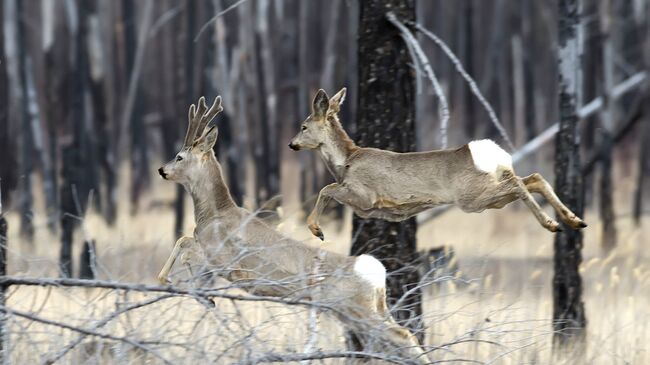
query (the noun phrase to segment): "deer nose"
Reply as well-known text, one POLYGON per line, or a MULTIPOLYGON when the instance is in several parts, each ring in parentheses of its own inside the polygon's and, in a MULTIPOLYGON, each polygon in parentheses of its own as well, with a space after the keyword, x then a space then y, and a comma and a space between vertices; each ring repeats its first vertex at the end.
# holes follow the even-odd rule
POLYGON ((300 149, 299 145, 293 143, 289 143, 289 148, 291 148, 291 149, 296 151, 300 150, 300 149))
POLYGON ((162 166, 158 170, 159 173, 162 178, 166 179, 167 175, 164 171, 162 166))

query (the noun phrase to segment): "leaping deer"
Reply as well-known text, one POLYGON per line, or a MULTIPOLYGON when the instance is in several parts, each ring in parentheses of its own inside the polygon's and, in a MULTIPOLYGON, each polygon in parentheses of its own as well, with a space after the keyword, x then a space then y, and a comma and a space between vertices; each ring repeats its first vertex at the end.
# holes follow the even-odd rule
POLYGON ((390 344, 398 351, 418 363, 428 363, 427 356, 412 333, 395 322, 386 304, 385 268, 378 260, 368 255, 352 257, 321 250, 285 236, 268 226, 248 211, 236 205, 222 176, 222 169, 212 149, 217 139, 218 131, 215 126, 205 128, 221 110, 221 100, 218 96, 209 109, 203 97, 189 109, 189 126, 182 148, 174 158, 158 170, 162 178, 182 184, 192 197, 196 224, 193 236, 178 239, 158 278, 163 283, 167 283, 169 272, 180 253, 184 264, 199 259, 202 252, 210 268, 229 281, 241 284, 243 289, 253 294, 287 298, 311 299, 336 309, 335 316, 351 329, 366 334, 372 331, 382 343, 390 344), (319 269, 317 280, 310 276, 317 254, 319 269))
POLYGON ((560 225, 543 211, 531 195, 532 192, 541 194, 552 206, 567 225, 574 229, 585 228, 586 224, 561 202, 550 185, 538 172, 522 178, 516 175, 513 169, 511 156, 491 140, 473 141, 456 149, 438 150, 423 152, 399 153, 373 148, 363 148, 356 145, 342 128, 337 115, 347 90, 343 88, 330 99, 322 88, 318 91, 313 101, 311 114, 302 124, 301 129, 288 146, 294 150, 317 149, 336 182, 326 186, 319 193, 315 207, 307 218, 309 229, 315 236, 324 239, 319 223, 319 219, 330 198, 350 206, 361 218, 378 218, 391 221, 401 221, 428 209, 445 204, 454 204, 466 212, 480 212, 486 209, 499 209, 516 200, 523 200, 542 226, 552 232, 561 231, 560 225))

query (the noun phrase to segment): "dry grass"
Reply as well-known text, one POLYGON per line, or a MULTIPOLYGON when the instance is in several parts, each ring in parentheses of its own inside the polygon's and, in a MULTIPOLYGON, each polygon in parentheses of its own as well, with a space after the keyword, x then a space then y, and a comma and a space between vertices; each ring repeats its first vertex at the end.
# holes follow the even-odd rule
MULTIPOLYGON (((443 347, 433 352, 436 360, 464 359, 497 364, 540 364, 559 363, 550 357, 552 303, 551 292, 553 235, 543 230, 523 207, 514 205, 503 210, 476 214, 465 214, 454 210, 419 229, 418 239, 421 249, 442 244, 453 246, 460 263, 462 279, 443 282, 426 290, 425 305, 428 345, 443 347)), ((247 351, 297 351, 304 345, 306 335, 305 310, 276 304, 217 301, 217 311, 207 311, 194 299, 172 298, 116 318, 100 330, 115 336, 137 336, 138 340, 151 341, 156 353, 176 363, 216 362, 227 363, 253 355, 247 351)), ((583 273, 588 324, 586 364, 650 364, 650 258, 643 248, 650 230, 634 228, 628 218, 619 219, 619 246, 611 255, 602 258, 598 244, 600 228, 596 216, 586 215, 590 226, 585 232, 583 273)), ((86 232, 97 240, 101 278, 136 282, 152 282, 172 246, 173 217, 170 210, 146 198, 141 213, 134 218, 122 213, 115 229, 108 228, 93 214, 85 222, 86 232)), ((37 313, 41 317, 90 328, 100 319, 126 304, 153 298, 153 294, 127 294, 102 290, 14 288, 8 299, 8 307, 37 313)), ((12 317, 9 326, 12 363, 36 363, 53 356, 79 335, 70 331, 12 317)), ((18 243, 16 214, 9 214, 10 234, 10 273, 16 275, 55 276, 58 238, 46 232, 43 221, 37 216, 37 238, 33 247, 18 243)), ((159 363, 156 358, 122 345, 89 337, 83 344, 62 359, 61 363, 97 363, 159 363)), ((330 240, 324 247, 337 252, 348 252, 350 225, 348 216, 345 224, 324 223, 324 231, 330 240)), ((318 347, 324 349, 343 349, 340 325, 323 317, 318 347)), ((286 213, 279 229, 317 245, 301 220, 301 215, 286 213)), ((151 196, 166 198, 171 196, 171 184, 155 184, 151 196)), ((185 232, 191 232, 191 221, 189 216, 185 232)), ((575 357, 569 356, 565 363, 575 363, 575 357)), ((650 226, 647 218, 643 227, 650 226)))

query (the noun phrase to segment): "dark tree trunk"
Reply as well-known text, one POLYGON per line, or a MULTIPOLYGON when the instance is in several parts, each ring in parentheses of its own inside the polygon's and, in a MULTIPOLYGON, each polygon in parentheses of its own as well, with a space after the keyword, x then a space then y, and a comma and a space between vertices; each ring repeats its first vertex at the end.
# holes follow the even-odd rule
POLYGON ((243 204, 243 193, 241 189, 242 183, 237 176, 238 163, 241 163, 236 154, 232 151, 235 141, 233 137, 232 126, 232 121, 229 113, 225 110, 220 113, 219 130, 219 142, 215 146, 215 151, 220 161, 225 162, 228 172, 227 177, 230 193, 237 205, 243 204))
MULTIPOLYGON (((579 216, 583 216, 583 190, 580 164, 579 137, 577 133, 577 103, 580 86, 579 82, 581 69, 579 56, 580 46, 577 34, 579 23, 579 0, 559 0, 558 38, 559 50, 558 58, 559 68, 559 93, 560 129, 557 135, 555 163, 556 182, 555 190, 562 201, 579 216)), ((582 299, 582 280, 578 270, 582 259, 582 232, 571 228, 563 224, 563 232, 557 233, 554 242, 553 312, 554 346, 559 349, 566 345, 579 343, 584 339, 586 323, 585 309, 582 299)))
POLYGON ((20 85, 22 93, 21 98, 22 105, 21 112, 21 159, 22 157, 20 174, 24 180, 22 184, 20 211, 21 215, 20 234, 32 243, 34 232, 34 228, 32 218, 33 214, 32 179, 31 175, 33 168, 33 143, 31 125, 28 113, 27 73, 29 72, 26 52, 25 21, 25 14, 23 10, 24 3, 20 1, 16 1, 16 21, 17 41, 20 75, 20 85))
MULTIPOLYGON (((15 145, 9 135, 9 107, 9 82, 7 72, 7 62, 0 62, 0 106, 0 136, 0 198, 1 196, 0 206, 9 204, 9 192, 16 186, 16 174, 17 168, 15 158, 15 145)), ((4 29, 4 7, 0 5, 0 29, 4 29)), ((0 55, 5 55, 4 39, 4 35, 0 37, 0 55)))
POLYGON ((641 222, 641 218, 643 214, 643 204, 648 195, 643 193, 647 190, 648 181, 647 176, 650 171, 650 97, 644 94, 643 99, 646 101, 643 103, 644 115, 645 123, 642 124, 642 130, 639 142, 639 154, 636 189, 635 189, 633 205, 633 215, 635 224, 639 226, 641 222))
MULTIPOLYGON (((111 131, 107 113, 107 105, 105 91, 105 71, 103 55, 99 50, 104 48, 102 44, 101 33, 98 23, 97 4, 91 1, 84 1, 81 5, 87 8, 85 12, 87 16, 85 20, 87 28, 84 46, 84 55, 89 62, 89 70, 86 74, 90 93, 93 114, 92 114, 97 133, 96 144, 96 154, 98 164, 102 170, 102 177, 105 182, 104 197, 102 198, 97 190, 97 197, 96 201, 107 222, 112 225, 116 217, 116 174, 115 159, 110 142, 111 131), (91 19, 96 19, 95 25, 91 24, 91 19), (94 47, 90 44, 99 43, 94 47)), ((99 184, 94 187, 99 189, 99 184)))
MULTIPOLYGON (((6 254, 7 252, 7 223, 2 210, 2 205, 0 202, 0 277, 6 276, 7 258, 6 254)), ((7 314, 4 312, 0 314, 0 361, 5 362, 5 350, 4 352, 5 344, 6 322, 7 314)), ((0 305, 4 307, 6 302, 5 293, 8 286, 0 285, 0 305)), ((0 8, 0 19, 2 19, 2 11, 0 8)))
POLYGON ((614 102, 611 97, 614 84, 614 38, 611 31, 612 11, 614 10, 609 1, 600 1, 600 25, 602 33, 602 56, 603 62, 602 73, 603 85, 602 96, 604 101, 602 110, 600 114, 601 134, 599 149, 601 160, 600 192, 599 207, 602 224, 601 248, 606 253, 610 252, 616 245, 616 234, 615 217, 613 203, 613 197, 612 158, 614 121, 616 112, 614 102))
MULTIPOLYGON (((356 141, 360 146, 381 148, 399 152, 412 151, 415 147, 415 93, 413 72, 408 65, 411 61, 408 50, 397 29, 384 18, 387 11, 393 11, 403 22, 415 20, 414 1, 392 0, 370 0, 360 2, 360 20, 358 32, 358 57, 359 77, 358 120, 356 141)), ((398 223, 374 219, 361 219, 355 215, 353 224, 351 255, 368 253, 378 258, 386 267, 389 272, 387 286, 389 305, 393 305, 400 299, 402 304, 394 313, 398 322, 410 328, 422 339, 423 335, 420 316, 422 312, 420 291, 416 290, 405 299, 401 299, 404 294, 418 284, 419 276, 413 263, 416 258, 416 222, 414 218, 398 223)))
POLYGON ((601 247, 606 254, 616 247, 617 232, 615 222, 613 195, 612 158, 613 142, 612 133, 604 128, 601 132, 600 148, 600 165, 601 165, 599 210, 602 223, 601 247))
POLYGON ((75 199, 74 195, 76 191, 76 182, 78 173, 79 157, 75 146, 72 144, 63 148, 62 154, 63 162, 63 170, 62 168, 63 181, 61 185, 60 199, 61 209, 61 245, 59 261, 59 269, 61 277, 71 277, 73 270, 72 256, 73 236, 76 223, 74 217, 76 216, 75 199))
POLYGON ((94 279, 96 276, 96 247, 95 240, 91 240, 89 241, 85 241, 83 246, 79 261, 80 268, 79 269, 79 279, 94 279))
MULTIPOLYGON (((129 126, 131 139, 131 178, 132 176, 130 197, 131 203, 131 214, 135 214, 138 210, 140 197, 145 188, 149 184, 150 176, 149 160, 147 146, 146 132, 143 122, 143 106, 144 100, 141 89, 140 83, 136 86, 134 106, 129 126)), ((123 0, 124 8, 125 40, 126 50, 126 65, 131 79, 136 71, 134 67, 136 54, 137 40, 137 21, 135 17, 135 6, 137 2, 133 0, 123 0)))

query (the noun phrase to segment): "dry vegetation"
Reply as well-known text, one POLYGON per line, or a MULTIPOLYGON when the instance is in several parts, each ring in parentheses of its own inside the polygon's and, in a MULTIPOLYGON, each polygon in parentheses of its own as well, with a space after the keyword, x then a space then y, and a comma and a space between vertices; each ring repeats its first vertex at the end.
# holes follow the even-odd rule
MULTIPOLYGON (((540 228, 532 216, 523 212, 523 206, 514 205, 507 209, 479 214, 466 214, 454 210, 421 227, 418 236, 421 248, 443 244, 453 246, 462 271, 454 278, 443 278, 426 289, 425 318, 428 345, 434 347, 433 359, 495 364, 538 364, 559 363, 551 358, 551 325, 552 235, 540 228)), ((119 341, 89 336, 61 359, 59 363, 162 363, 164 358, 172 363, 214 362, 227 364, 254 359, 269 353, 300 353, 308 337, 305 308, 262 302, 239 302, 216 299, 216 309, 209 310, 192 298, 166 297, 162 294, 87 289, 14 287, 9 290, 8 307, 45 318, 117 337, 136 340, 148 350, 139 349, 119 341), (102 320, 118 309, 148 300, 156 303, 123 314, 103 324, 102 320)), ((586 218, 592 224, 585 232, 584 262, 582 266, 588 319, 587 364, 650 364, 649 344, 650 340, 650 258, 643 248, 649 229, 638 229, 625 217, 619 220, 620 245, 609 257, 601 257, 598 245, 600 228, 597 217, 589 213, 586 218)), ((84 223, 86 233, 98 241, 100 278, 132 282, 153 282, 172 245, 173 215, 169 208, 160 203, 172 195, 172 184, 156 183, 145 203, 143 213, 134 217, 122 213, 115 229, 108 229, 98 216, 90 215, 84 223)), ((11 363, 37 363, 56 358, 65 348, 79 338, 79 333, 13 316, 9 320, 11 363)), ((15 230, 11 228, 9 270, 12 275, 55 276, 59 239, 49 235, 37 216, 37 235, 34 247, 21 246, 15 230)), ((336 321, 321 316, 317 348, 326 351, 344 349, 342 330, 336 321)), ((348 215, 344 224, 332 222, 323 225, 328 235, 327 249, 345 253, 349 248, 350 227, 348 215)), ((293 236, 318 244, 302 222, 300 213, 285 212, 279 228, 293 236)), ((18 227, 17 214, 9 213, 9 227, 18 227)), ((176 280, 182 282, 186 274, 182 268, 176 267, 176 280)), ((629 207, 622 203, 618 212, 629 212, 629 207)), ((186 233, 193 225, 188 219, 186 233)), ((329 360, 324 363, 338 363, 342 360, 329 360)), ((569 355, 567 363, 575 363, 569 355)))

